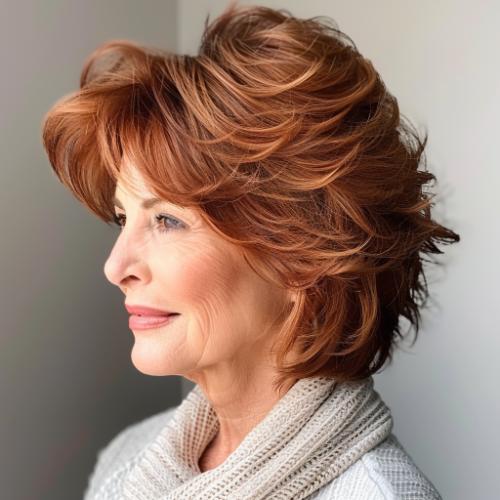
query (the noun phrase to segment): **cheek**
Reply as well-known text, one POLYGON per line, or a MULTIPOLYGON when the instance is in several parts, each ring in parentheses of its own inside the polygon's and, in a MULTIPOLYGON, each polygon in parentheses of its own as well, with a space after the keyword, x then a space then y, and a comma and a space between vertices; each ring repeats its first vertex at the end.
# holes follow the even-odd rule
POLYGON ((201 252, 191 252, 178 259, 175 267, 167 278, 171 285, 167 287, 172 296, 172 304, 177 304, 190 314, 194 313, 202 328, 206 332, 212 331, 215 327, 219 328, 230 323, 236 312, 231 300, 231 295, 232 286, 238 278, 238 271, 228 254, 210 247, 201 252))

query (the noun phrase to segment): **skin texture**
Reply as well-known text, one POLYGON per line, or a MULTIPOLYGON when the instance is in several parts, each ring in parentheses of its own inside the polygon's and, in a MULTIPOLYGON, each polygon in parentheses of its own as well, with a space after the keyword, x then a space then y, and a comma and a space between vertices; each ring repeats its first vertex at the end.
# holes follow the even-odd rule
POLYGON ((220 424, 219 432, 200 458, 201 471, 217 466, 239 445, 249 431, 258 423, 293 384, 289 384, 281 394, 275 393, 271 383, 276 373, 273 361, 270 357, 270 344, 277 330, 276 319, 284 302, 293 300, 293 294, 263 280, 247 265, 237 247, 224 240, 210 229, 194 211, 165 202, 148 209, 141 207, 142 199, 153 197, 138 170, 129 162, 125 162, 115 190, 123 208, 115 207, 115 214, 125 216, 119 235, 104 266, 105 277, 124 292, 126 304, 148 306, 181 314, 171 324, 157 329, 132 331, 134 340, 131 356, 134 366, 143 373, 157 376, 180 375, 198 384, 212 404, 220 424), (168 215, 181 222, 180 226, 174 221, 154 219, 159 214, 168 215))

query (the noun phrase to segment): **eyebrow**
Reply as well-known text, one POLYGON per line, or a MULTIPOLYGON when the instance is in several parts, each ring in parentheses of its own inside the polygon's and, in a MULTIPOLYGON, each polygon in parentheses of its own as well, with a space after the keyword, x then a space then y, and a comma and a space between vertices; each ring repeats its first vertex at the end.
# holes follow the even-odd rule
MULTIPOLYGON (((141 207, 145 209, 149 209, 160 203, 166 201, 159 198, 149 198, 147 199, 143 199, 141 205, 141 207)), ((113 199, 113 204, 122 209, 124 209, 123 205, 117 197, 115 196, 113 199)))
MULTIPOLYGON (((141 203, 141 207, 147 210, 150 209, 158 204, 163 203, 168 204, 166 205, 171 205, 171 203, 161 198, 153 197, 154 198, 143 199, 141 203)), ((112 201, 114 204, 116 206, 123 210, 125 210, 122 203, 115 195, 112 201)), ((177 205, 172 205, 176 210, 180 210, 184 214, 188 213, 184 207, 177 205)))

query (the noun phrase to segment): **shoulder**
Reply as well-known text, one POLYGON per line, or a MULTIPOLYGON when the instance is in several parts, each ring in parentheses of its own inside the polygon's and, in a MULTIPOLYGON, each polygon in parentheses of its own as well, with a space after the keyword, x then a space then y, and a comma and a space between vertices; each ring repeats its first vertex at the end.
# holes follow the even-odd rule
POLYGON ((322 487, 312 499, 319 500, 395 500, 405 499, 409 500, 417 498, 424 500, 443 500, 432 483, 417 466, 397 439, 395 435, 391 433, 383 442, 365 454, 336 479, 322 487))
POLYGON ((97 453, 96 462, 88 480, 86 490, 84 494, 84 500, 93 499, 103 484, 114 479, 119 480, 119 476, 132 467, 134 460, 139 454, 161 431, 173 414, 177 407, 172 407, 163 411, 145 418, 126 427, 119 432, 102 448, 97 453))

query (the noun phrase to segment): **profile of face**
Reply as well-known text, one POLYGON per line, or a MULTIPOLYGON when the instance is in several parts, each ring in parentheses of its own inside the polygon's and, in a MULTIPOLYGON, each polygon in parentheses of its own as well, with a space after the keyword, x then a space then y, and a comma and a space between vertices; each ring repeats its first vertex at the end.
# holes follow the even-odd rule
POLYGON ((119 235, 104 266, 105 277, 125 294, 125 304, 144 306, 179 313, 173 320, 156 328, 143 330, 131 328, 134 336, 131 358, 135 367, 143 373, 151 375, 180 375, 197 382, 208 373, 232 373, 236 367, 243 372, 250 372, 269 362, 268 355, 270 344, 277 329, 275 323, 285 302, 291 298, 284 290, 264 280, 252 270, 243 258, 239 248, 223 239, 208 226, 195 211, 164 201, 151 206, 143 205, 144 200, 154 198, 139 170, 128 162, 120 173, 115 192, 115 211, 121 226, 119 235))

